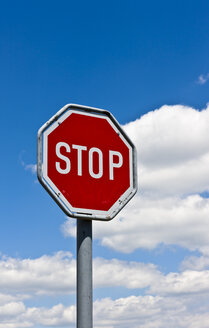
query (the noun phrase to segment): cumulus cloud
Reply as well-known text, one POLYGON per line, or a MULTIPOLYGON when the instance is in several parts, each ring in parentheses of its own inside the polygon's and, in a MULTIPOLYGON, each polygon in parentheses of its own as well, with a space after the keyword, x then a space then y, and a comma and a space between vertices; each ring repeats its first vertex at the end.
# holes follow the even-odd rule
MULTIPOLYGON (((200 195, 191 195, 184 198, 177 197, 155 198, 153 199, 142 196, 136 196, 126 208, 113 220, 109 222, 96 222, 94 225, 94 237, 100 240, 102 245, 106 246, 125 253, 129 253, 138 248, 153 249, 162 243, 169 245, 177 244, 192 251, 197 250, 203 253, 208 253, 208 247, 209 234, 208 225, 209 199, 201 197, 200 195)), ((63 227, 65 235, 75 236, 76 228, 74 221, 69 218, 63 227)))
MULTIPOLYGON (((76 281, 75 282, 76 263, 69 252, 59 252, 51 256, 47 256, 45 255, 36 259, 19 259, 3 257, 0 261, 0 289, 15 296, 0 294, 0 304, 10 301, 12 302, 20 299, 20 292, 22 299, 26 298, 28 293, 31 295, 57 294, 74 293, 76 281)), ((160 275, 160 273, 155 265, 133 262, 120 261, 116 259, 108 260, 101 258, 97 258, 93 260, 94 271, 94 284, 95 288, 122 286, 126 288, 144 288, 150 286, 153 280, 157 279, 160 275)))
POLYGON ((108 260, 101 258, 96 258, 94 261, 94 287, 109 287, 122 286, 129 289, 138 288, 145 288, 149 286, 153 281, 158 279, 161 275, 156 266, 152 264, 148 264, 133 262, 120 261, 116 259, 108 260))
POLYGON ((9 303, 1 307, 0 308, 0 328, 16 328, 35 327, 40 325, 44 327, 65 327, 67 324, 70 328, 75 326, 75 306, 66 307, 61 304, 58 304, 50 308, 46 308, 42 307, 41 308, 33 307, 26 307, 21 301, 16 303, 9 303))
POLYGON ((198 296, 202 293, 207 295, 209 291, 209 270, 202 271, 188 270, 181 273, 170 273, 167 275, 162 277, 153 283, 149 290, 149 293, 161 295, 176 295, 197 294, 198 296))
POLYGON ((32 326, 36 324, 41 325, 48 327, 64 327, 67 325, 74 327, 75 323, 75 306, 66 307, 61 304, 57 304, 59 305, 56 305, 51 308, 38 308, 34 307, 32 308, 28 308, 22 317, 21 320, 28 322, 32 322, 31 323, 32 326))
MULTIPOLYGON (((136 295, 113 300, 109 298, 99 299, 94 302, 94 326, 99 328, 136 327, 157 327, 161 328, 188 327, 199 328, 199 324, 206 328, 209 320, 208 308, 209 274, 208 269, 201 269, 190 261, 190 269, 186 268, 180 272, 162 274, 155 265, 135 262, 131 262, 114 259, 109 260, 96 257, 94 261, 94 288, 101 288, 118 286, 133 289, 136 295), (145 296, 139 296, 141 287, 145 290, 145 296)), ((74 305, 68 306, 57 304, 50 308, 42 307, 28 307, 23 301, 28 297, 33 295, 62 293, 75 291, 70 281, 73 277, 72 273, 75 269, 75 263, 70 253, 59 252, 51 256, 45 256, 35 259, 26 259, 20 260, 4 257, 0 263, 0 288, 6 288, 8 293, 0 294, 0 327, 12 328, 41 326, 46 327, 74 327, 76 309, 74 305), (7 282, 3 277, 7 276, 7 282)))
POLYGON ((184 260, 181 264, 181 269, 184 270, 188 270, 193 269, 197 271, 200 271, 204 269, 209 269, 209 254, 205 254, 203 255, 198 257, 196 256, 190 256, 184 259, 184 260))
POLYGON ((23 300, 28 298, 28 295, 19 294, 15 295, 6 294, 0 293, 0 306, 5 304, 17 301, 23 300))
MULTIPOLYGON (((52 256, 45 256, 35 259, 23 259, 5 258, 0 261, 0 286, 1 290, 6 290, 5 294, 0 294, 0 306, 4 306, 4 304, 15 304, 26 299, 31 295, 49 295, 63 293, 75 293, 75 262, 70 253, 63 252, 59 252, 52 256)), ((130 289, 146 289, 148 293, 156 295, 164 295, 192 293, 201 293, 204 291, 209 291, 209 270, 201 269, 196 265, 190 265, 190 269, 186 268, 181 273, 170 273, 165 275, 160 272, 156 265, 149 263, 140 263, 132 261, 124 261, 116 259, 95 258, 93 262, 94 270, 94 288, 118 287, 122 287, 130 289)))
MULTIPOLYGON (((185 297, 163 297, 147 295, 145 296, 131 296, 114 300, 108 298, 94 301, 94 328, 125 328, 130 327, 137 328, 141 327, 146 328, 162 328, 166 327, 171 328, 185 328, 189 327, 196 328, 202 327, 207 328, 208 326, 209 315, 207 311, 207 298, 201 298, 202 305, 199 304, 196 299, 192 300, 185 297)), ((10 306, 16 310, 11 314, 9 307, 6 311, 6 320, 0 316, 0 328, 35 327, 41 325, 44 327, 75 327, 75 306, 64 307, 61 303, 49 308, 25 307, 22 305, 14 304, 10 306), (14 321, 14 313, 16 313, 16 318, 14 321)))
POLYGON ((76 274, 75 261, 72 257, 72 254, 68 252, 59 252, 51 256, 45 255, 39 258, 33 259, 20 259, 8 257, 2 257, 0 264, 0 287, 1 291, 5 291, 11 293, 39 294, 62 293, 73 293, 75 288, 76 274))
POLYGON ((95 224, 94 229, 94 234, 96 238, 101 240, 101 244, 125 253, 129 253, 138 248, 153 249, 162 243, 169 245, 176 244, 193 251, 198 249, 203 253, 208 244, 209 236, 208 225, 209 199, 205 199, 197 195, 192 195, 185 198, 174 197, 155 199, 148 199, 145 197, 135 197, 131 204, 126 207, 120 215, 109 223, 105 222, 95 224))
POLYGON ((94 306, 95 310, 95 327, 106 328, 125 328, 130 327, 137 328, 141 327, 146 328, 162 328, 166 327, 173 328, 185 328, 189 327, 196 328, 202 327, 207 328, 208 326, 209 315, 206 308, 207 300, 205 299, 201 299, 202 303, 206 306, 201 308, 200 304, 194 300, 192 301, 185 297, 174 297, 176 298, 153 296, 130 296, 130 297, 113 300, 108 298, 95 302, 94 306), (192 307, 194 311, 191 311, 192 307))
POLYGON ((187 193, 201 192, 204 190, 209 190, 209 171, 207 167, 209 160, 209 150, 208 143, 209 133, 208 129, 209 119, 209 105, 205 110, 199 111, 189 107, 178 105, 173 106, 164 106, 159 109, 145 115, 141 118, 124 126, 124 128, 135 144, 138 152, 139 187, 143 193, 148 192, 152 194, 162 195, 181 195, 187 193))

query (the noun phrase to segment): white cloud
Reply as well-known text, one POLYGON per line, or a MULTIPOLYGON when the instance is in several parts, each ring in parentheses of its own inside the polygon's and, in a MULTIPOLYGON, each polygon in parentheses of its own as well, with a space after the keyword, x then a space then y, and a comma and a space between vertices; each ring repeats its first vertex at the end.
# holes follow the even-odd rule
POLYGON ((48 327, 54 326, 57 327, 63 327, 67 325, 74 326, 75 322, 75 306, 66 307, 61 304, 58 304, 49 309, 45 308, 28 308, 24 315, 22 316, 22 320, 31 322, 33 327, 33 324, 37 324, 42 325, 48 327))
MULTIPOLYGON (((94 262, 94 288, 123 287, 130 289, 145 289, 146 296, 132 296, 113 300, 109 298, 94 301, 94 314, 95 328, 140 327, 179 328, 183 327, 206 328, 209 320, 208 307, 209 281, 209 271, 201 269, 194 263, 193 269, 190 260, 190 268, 180 272, 175 272, 165 275, 160 272, 155 265, 134 262, 120 261, 116 259, 108 260, 97 258, 94 262)), ((50 308, 42 307, 27 307, 22 301, 27 297, 42 293, 50 295, 61 291, 70 293, 75 288, 69 282, 72 278, 72 273, 75 269, 75 264, 70 253, 60 252, 52 256, 43 256, 37 259, 18 260, 5 257, 0 263, 0 288, 7 288, 7 294, 0 294, 0 328, 36 327, 40 325, 44 327, 70 327, 75 325, 75 305, 66 307, 62 304, 55 305, 50 308), (3 277, 7 275, 7 283, 3 277), (18 291, 24 294, 14 294, 18 291)))
MULTIPOLYGON (((208 328, 209 313, 207 311, 208 302, 206 297, 202 297, 201 299, 193 298, 192 299, 184 296, 178 297, 168 297, 147 295, 145 296, 131 296, 114 300, 110 298, 106 298, 94 301, 94 328, 125 328, 130 327, 137 328, 141 327, 146 328, 162 328, 166 327, 171 328, 185 328, 189 327, 194 328, 208 328)), ((34 327, 38 326, 49 327, 74 327, 76 318, 75 315, 76 311, 75 306, 66 307, 62 304, 58 304, 50 308, 25 307, 23 304, 7 304, 4 311, 0 312, 0 328, 7 328, 34 327)))
MULTIPOLYGON (((146 328, 162 328, 166 327, 171 328, 185 328, 189 327, 194 328, 208 328, 209 315, 207 311, 207 299, 201 298, 202 305, 199 304, 196 299, 189 299, 186 297, 163 297, 147 295, 148 296, 131 296, 114 300, 110 298, 101 299, 94 302, 94 328, 125 328, 130 327, 137 328, 141 327, 146 328)), ((12 316, 8 316, 6 321, 1 321, 0 328, 35 327, 38 325, 45 327, 75 327, 75 306, 65 307, 61 303, 50 308, 20 308, 16 315, 15 321, 12 316)))
POLYGON ((18 318, 22 316, 25 313, 26 309, 25 305, 21 302, 9 302, 5 304, 0 306, 0 328, 7 327, 5 328, 28 327, 34 326, 30 324, 32 323, 26 323, 23 321, 21 326, 19 321, 18 318))
POLYGON ((45 255, 36 259, 19 259, 8 257, 3 257, 0 262, 0 287, 1 291, 5 291, 11 293, 30 293, 39 294, 62 293, 73 293, 75 288, 76 275, 75 266, 75 261, 72 257, 71 253, 67 252, 59 252, 52 256, 45 255))
POLYGON ((203 74, 201 74, 198 78, 197 83, 202 85, 206 83, 208 81, 209 77, 209 73, 205 75, 203 74))
POLYGON ((152 264, 148 264, 133 262, 120 261, 116 259, 108 260, 101 258, 96 258, 94 261, 94 287, 109 287, 122 286, 130 289, 137 288, 145 288, 149 286, 154 280, 158 280, 161 275, 159 271, 157 270, 156 266, 152 264))
MULTIPOLYGON (((36 259, 17 259, 4 257, 0 262, 0 289, 13 295, 0 294, 0 304, 7 302, 11 302, 29 297, 27 295, 43 295, 73 293, 75 292, 75 286, 76 264, 70 253, 63 252, 59 252, 51 256, 46 256, 46 255, 36 259)), ((160 274, 155 265, 132 262, 120 261, 116 259, 108 260, 97 258, 93 261, 94 269, 94 287, 107 287, 122 286, 128 288, 144 288, 150 286, 150 284, 160 276, 160 274)))
POLYGON ((206 169, 209 162, 209 148, 208 146, 209 132, 208 126, 209 122, 209 106, 202 112, 186 106, 177 105, 175 106, 164 106, 159 109, 145 115, 140 119, 125 125, 124 128, 135 144, 138 152, 139 187, 143 193, 147 192, 154 193, 158 195, 179 195, 189 193, 200 192, 209 188, 209 170, 206 169))
POLYGON ((170 273, 165 276, 161 276, 161 278, 153 282, 148 292, 152 294, 163 295, 175 295, 196 294, 200 295, 202 293, 208 295, 209 291, 209 270, 201 271, 188 270, 181 273, 170 273))
POLYGON ((69 219, 69 217, 66 217, 66 221, 61 226, 61 231, 65 237, 69 237, 70 236, 76 238, 76 220, 69 219))
POLYGON ((31 171, 33 174, 36 174, 37 170, 37 165, 35 164, 25 164, 24 166, 25 170, 31 171))
POLYGON ((0 293, 0 306, 5 304, 21 300, 29 298, 28 297, 28 295, 21 295, 23 294, 19 295, 21 294, 17 295, 13 295, 0 293))
POLYGON ((70 327, 74 327, 75 323, 75 306, 66 307, 61 304, 57 304, 51 308, 24 307, 26 306, 22 303, 18 302, 19 303, 10 303, 6 304, 0 308, 0 328, 15 328, 32 327, 36 327, 36 325, 40 325, 44 327, 65 327, 66 325, 70 327))
POLYGON ((184 259, 184 260, 181 265, 182 270, 188 270, 192 269, 198 271, 200 271, 204 269, 209 269, 209 258, 208 254, 205 254, 199 257, 195 256, 190 256, 184 259))
MULTIPOLYGON (((95 222, 93 230, 94 238, 101 240, 101 244, 121 252, 129 253, 139 248, 153 249, 162 243, 169 245, 176 244, 193 251, 198 250, 204 253, 208 251, 209 232, 208 227, 209 200, 198 195, 192 195, 184 198, 176 197, 171 197, 150 199, 146 197, 136 196, 123 210, 116 218, 109 222, 95 222)), ((63 229, 67 235, 75 236, 76 225, 72 219, 68 219, 64 225, 63 229)))
POLYGON ((130 296, 130 297, 118 299, 114 301, 108 298, 95 302, 95 328, 125 328, 130 327, 137 328, 141 327, 146 328, 166 328, 164 327, 173 328, 187 328, 189 327, 194 328, 208 328, 209 314, 207 311, 207 299, 201 299, 202 303, 202 307, 201 307, 199 303, 186 297, 177 297, 175 298, 154 296, 130 296), (206 307, 203 308, 203 303, 206 307))
MULTIPOLYGON (((33 295, 55 295, 75 292, 75 260, 72 259, 71 254, 63 252, 59 252, 52 256, 45 256, 35 259, 22 259, 6 258, 0 261, 0 286, 1 290, 5 290, 5 294, 0 294, 0 307, 6 304, 15 304, 33 295)), ((94 288, 118 287, 122 287, 130 289, 147 289, 149 293, 157 295, 164 295, 209 292, 209 270, 202 270, 196 265, 192 266, 190 262, 190 268, 178 273, 170 273, 164 276, 156 266, 150 263, 145 264, 132 261, 131 262, 114 259, 109 260, 101 258, 96 258, 93 263, 94 267, 94 288)))
POLYGON ((203 252, 208 243, 209 237, 208 225, 209 199, 205 199, 196 194, 183 199, 177 198, 148 199, 145 197, 137 197, 123 210, 119 216, 110 222, 102 222, 94 224, 94 234, 96 238, 101 240, 101 244, 125 253, 129 253, 138 248, 153 249, 162 243, 169 245, 176 244, 189 249, 194 250, 198 249, 203 252))
POLYGON ((21 302, 11 302, 0 306, 0 317, 7 317, 16 316, 23 312, 25 309, 25 307, 23 303, 21 302))

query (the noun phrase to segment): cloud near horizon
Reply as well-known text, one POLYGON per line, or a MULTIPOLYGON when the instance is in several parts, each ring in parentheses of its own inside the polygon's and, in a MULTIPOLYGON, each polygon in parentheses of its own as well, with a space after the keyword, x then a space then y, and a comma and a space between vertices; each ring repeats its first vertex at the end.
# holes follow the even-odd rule
MULTIPOLYGON (((189 327, 196 328, 208 328, 209 316, 207 309, 207 302, 206 298, 201 298, 202 306, 201 308, 196 299, 192 301, 186 297, 176 298, 153 296, 129 296, 129 297, 113 300, 109 298, 94 301, 94 328, 124 328, 131 327, 136 328, 140 327, 147 328, 162 328, 166 327, 175 328, 185 328, 189 327), (194 306, 197 311, 197 306, 200 313, 194 313, 194 306)), ((50 308, 43 307, 39 308, 35 307, 27 307, 21 302, 10 303, 3 307, 0 306, 0 320, 1 318, 0 328, 15 328, 36 327, 40 325, 47 327, 75 327, 75 316, 76 310, 74 305, 68 306, 58 304, 50 308)))
MULTIPOLYGON (((207 328, 208 311, 209 273, 207 269, 191 268, 191 260, 195 263, 194 259, 187 259, 187 266, 184 262, 184 270, 163 275, 155 265, 136 262, 121 261, 116 259, 109 260, 97 257, 94 261, 94 288, 120 287, 134 290, 134 295, 117 299, 105 298, 94 300, 94 317, 95 327, 112 328, 131 326, 137 328, 141 325, 146 328, 155 327, 162 328, 166 326, 172 328, 177 327, 194 327, 199 328, 198 324, 201 322, 201 327, 207 328), (145 289, 145 295, 140 295, 140 289, 145 289), (189 264, 190 269, 186 269, 189 264)), ((68 283, 74 279, 75 269, 75 262, 69 252, 59 252, 49 256, 44 256, 34 259, 18 259, 3 257, 0 261, 0 288, 4 287, 5 293, 0 295, 0 328, 36 327, 37 324, 46 327, 73 327, 75 323, 75 316, 76 310, 74 305, 66 306, 60 303, 50 307, 33 307, 25 305, 28 298, 45 294, 49 296, 61 293, 70 293, 75 292, 75 282, 68 283), (2 279, 7 275, 7 283, 2 279)), ((208 263, 208 258, 203 262, 208 263)))

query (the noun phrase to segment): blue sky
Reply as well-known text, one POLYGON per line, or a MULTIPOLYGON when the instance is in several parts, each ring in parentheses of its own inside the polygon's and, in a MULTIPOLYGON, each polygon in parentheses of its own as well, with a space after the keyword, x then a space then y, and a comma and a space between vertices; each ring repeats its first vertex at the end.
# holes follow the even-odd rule
POLYGON ((209 146, 208 141, 209 103, 209 40, 209 1, 202 1, 87 1, 9 1, 1 3, 0 18, 0 55, 1 153, 1 175, 0 282, 0 327, 32 327, 36 328, 74 326, 75 284, 74 278, 75 260, 75 221, 67 218, 37 181, 35 172, 37 139, 37 130, 66 103, 73 103, 106 109, 112 112, 133 140, 138 150, 139 193, 112 222, 93 222, 94 238, 93 252, 95 264, 94 293, 95 327, 102 328, 150 327, 150 317, 154 328, 188 327, 201 328, 208 327, 209 313, 208 309, 209 243, 208 223, 209 203, 208 197, 209 187, 209 146), (111 308, 115 308, 115 318, 111 313, 111 308))

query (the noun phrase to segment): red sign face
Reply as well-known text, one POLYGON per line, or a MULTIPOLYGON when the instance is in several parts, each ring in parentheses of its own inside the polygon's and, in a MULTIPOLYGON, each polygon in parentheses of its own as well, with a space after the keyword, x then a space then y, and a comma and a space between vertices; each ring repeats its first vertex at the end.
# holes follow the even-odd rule
POLYGON ((65 111, 51 124, 42 132, 43 140, 42 174, 41 180, 44 181, 44 187, 48 190, 50 187, 50 193, 55 195, 55 199, 68 215, 78 217, 88 217, 91 219, 110 219, 115 216, 128 200, 132 197, 136 190, 134 176, 134 163, 133 148, 125 134, 111 115, 107 115, 99 110, 91 111, 82 110, 83 108, 78 106, 78 108, 71 108, 65 111))

